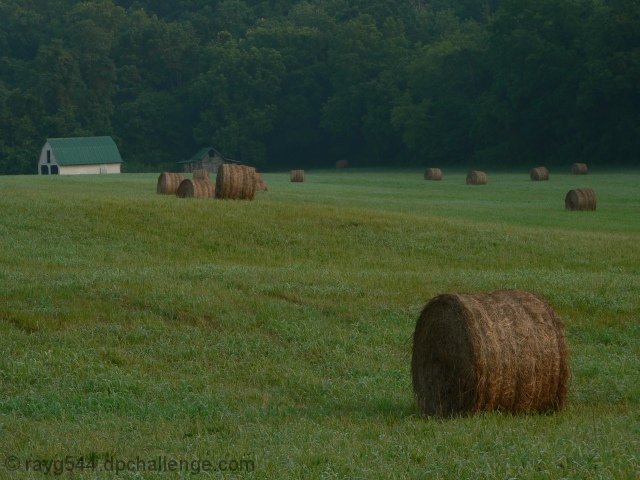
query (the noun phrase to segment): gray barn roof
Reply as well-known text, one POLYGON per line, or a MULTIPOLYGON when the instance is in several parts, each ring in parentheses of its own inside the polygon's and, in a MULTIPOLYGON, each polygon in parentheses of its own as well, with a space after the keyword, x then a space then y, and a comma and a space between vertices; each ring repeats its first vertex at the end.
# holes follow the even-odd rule
POLYGON ((213 152, 213 154, 218 156, 226 163, 241 163, 237 161, 226 157, 222 155, 219 151, 212 147, 203 147, 196 152, 192 157, 186 160, 182 160, 175 163, 182 164, 193 163, 201 161, 209 152, 213 152))

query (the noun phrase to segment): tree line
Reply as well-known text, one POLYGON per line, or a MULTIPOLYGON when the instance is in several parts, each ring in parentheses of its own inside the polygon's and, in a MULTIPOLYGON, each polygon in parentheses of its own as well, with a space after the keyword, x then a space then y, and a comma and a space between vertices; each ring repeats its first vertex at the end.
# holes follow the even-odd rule
POLYGON ((636 0, 141 0, 0 0, 0 173, 35 173, 38 153, 47 137, 112 135, 120 148, 127 172, 175 168, 175 162, 190 157, 200 146, 211 145, 230 157, 268 169, 291 167, 330 167, 340 158, 361 166, 400 165, 531 167, 535 164, 564 164, 580 161, 603 166, 638 165, 640 148, 640 3, 636 0))

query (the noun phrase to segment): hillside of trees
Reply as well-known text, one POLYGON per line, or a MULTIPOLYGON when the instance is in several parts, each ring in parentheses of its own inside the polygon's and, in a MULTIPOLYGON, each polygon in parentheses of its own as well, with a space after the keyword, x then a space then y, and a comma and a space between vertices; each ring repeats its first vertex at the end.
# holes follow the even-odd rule
POLYGON ((268 170, 291 167, 329 167, 342 158, 357 166, 401 166, 408 165, 526 167, 583 161, 599 166, 640 165, 640 2, 636 0, 95 0, 0 0, 0 174, 34 173, 40 149, 47 137, 111 135, 120 147, 127 171, 158 171, 192 155, 200 146, 212 145, 226 155, 268 170))

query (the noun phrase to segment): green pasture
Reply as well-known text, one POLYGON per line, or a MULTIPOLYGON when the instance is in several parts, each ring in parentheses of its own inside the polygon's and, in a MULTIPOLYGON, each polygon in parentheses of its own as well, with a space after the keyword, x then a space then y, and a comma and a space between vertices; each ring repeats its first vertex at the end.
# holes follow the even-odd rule
MULTIPOLYGON (((531 182, 527 173, 488 172, 488 186, 465 186, 463 171, 446 172, 443 182, 424 182, 421 170, 348 170, 306 172, 306 183, 290 183, 287 172, 263 175, 270 189, 251 202, 187 199, 155 194, 155 174, 68 177, 0 176, 0 478, 42 478, 45 474, 24 469, 27 460, 81 459, 103 465, 106 460, 164 457, 192 460, 251 461, 253 469, 182 473, 182 478, 291 478, 581 479, 640 478, 640 171, 593 172, 586 176, 553 173, 549 182, 531 182), (409 369, 413 328, 423 304, 438 293, 487 291, 518 287, 543 293, 565 322, 570 350, 571 381, 568 408, 557 414, 520 416, 498 413, 451 419, 422 419, 413 400, 409 369), (594 187, 599 199, 597 212, 570 212, 563 209, 566 191, 580 187, 594 187)), ((69 478, 180 478, 177 472, 73 470, 61 473, 69 478)))

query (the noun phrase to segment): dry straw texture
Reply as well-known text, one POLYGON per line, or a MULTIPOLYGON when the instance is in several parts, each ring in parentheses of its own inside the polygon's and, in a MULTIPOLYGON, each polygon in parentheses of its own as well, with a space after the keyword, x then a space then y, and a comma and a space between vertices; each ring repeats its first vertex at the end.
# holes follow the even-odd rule
POLYGON ((242 165, 228 164, 222 164, 218 170, 216 181, 216 197, 223 199, 253 200, 256 192, 256 173, 255 168, 242 165))
POLYGON ((184 175, 178 173, 162 172, 159 176, 157 182, 157 194, 164 194, 175 195, 180 184, 184 179, 184 175))
POLYGON ((339 169, 348 168, 349 164, 348 161, 343 159, 336 162, 336 168, 339 169))
POLYGON ((209 179, 197 180, 185 179, 180 184, 177 190, 176 195, 180 198, 214 198, 215 192, 215 185, 209 179))
POLYGON ((487 176, 485 172, 472 170, 468 172, 466 179, 466 185, 483 185, 487 183, 487 176))
POLYGON ((596 210, 597 198, 594 190, 587 188, 580 189, 575 189, 568 192, 565 197, 565 208, 569 210, 596 210))
POLYGON ((412 362, 412 376, 414 392, 423 414, 444 416, 496 410, 515 412, 541 412, 561 409, 566 401, 569 374, 567 345, 563 323, 543 297, 530 292, 515 290, 505 290, 483 294, 445 294, 434 297, 424 308, 415 327, 412 362))
POLYGON ((261 175, 260 173, 256 172, 255 174, 256 192, 267 191, 268 191, 268 187, 261 175))
POLYGON ((586 164, 584 163, 573 163, 571 167, 571 173, 575 175, 583 174, 587 174, 588 172, 588 168, 586 164))
POLYGON ((206 169, 197 169, 193 170, 192 175, 194 180, 198 180, 209 179, 209 171, 206 169))
POLYGON ((435 180, 437 181, 442 180, 442 173, 441 169, 437 168, 427 168, 424 174, 424 179, 427 180, 435 180))
POLYGON ((544 181, 549 180, 549 171, 546 167, 542 166, 541 167, 537 167, 532 169, 530 172, 530 177, 532 181, 544 181))
POLYGON ((290 181, 293 182, 304 182, 304 170, 291 170, 290 175, 290 181))

